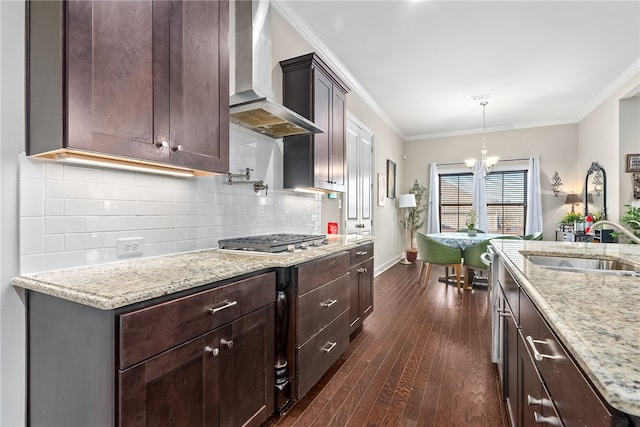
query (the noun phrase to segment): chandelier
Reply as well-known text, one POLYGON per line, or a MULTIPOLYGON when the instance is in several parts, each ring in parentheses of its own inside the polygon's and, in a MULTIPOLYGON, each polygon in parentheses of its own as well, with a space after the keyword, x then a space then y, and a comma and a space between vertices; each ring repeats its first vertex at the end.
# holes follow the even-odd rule
MULTIPOLYGON (((484 164, 486 171, 486 173, 490 173, 497 162, 498 162, 499 158, 498 156, 487 156, 486 141, 486 113, 485 115, 486 106, 488 103, 487 101, 483 101, 479 104, 483 107, 483 143, 481 153, 481 160, 484 164)), ((464 162, 469 169, 473 169, 477 161, 476 159, 466 159, 464 162)))

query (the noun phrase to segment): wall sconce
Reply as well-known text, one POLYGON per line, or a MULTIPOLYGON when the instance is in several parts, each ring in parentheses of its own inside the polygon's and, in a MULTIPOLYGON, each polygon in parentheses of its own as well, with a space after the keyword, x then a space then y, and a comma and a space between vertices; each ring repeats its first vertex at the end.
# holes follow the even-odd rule
POLYGON ((555 171, 551 181, 551 186, 554 193, 554 195, 557 199, 560 190, 560 186, 563 185, 557 171, 555 171))

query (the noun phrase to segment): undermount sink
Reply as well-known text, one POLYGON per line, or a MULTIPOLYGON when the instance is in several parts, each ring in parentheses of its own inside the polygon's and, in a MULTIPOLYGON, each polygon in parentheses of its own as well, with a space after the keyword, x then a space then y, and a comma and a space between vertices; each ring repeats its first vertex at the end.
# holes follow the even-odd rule
POLYGON ((640 277, 640 268, 634 265, 619 259, 586 258, 540 255, 524 255, 528 260, 537 266, 542 268, 560 271, 593 274, 606 274, 611 275, 640 277))

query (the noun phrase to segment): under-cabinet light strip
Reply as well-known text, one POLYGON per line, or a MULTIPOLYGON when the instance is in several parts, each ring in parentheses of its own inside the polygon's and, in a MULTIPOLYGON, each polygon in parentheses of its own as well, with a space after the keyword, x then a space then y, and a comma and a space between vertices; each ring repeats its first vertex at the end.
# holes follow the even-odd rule
POLYGON ((136 165, 110 159, 97 158, 70 153, 60 153, 55 155, 55 159, 59 161, 95 167, 108 167, 137 172, 148 173, 181 177, 191 177, 195 176, 195 173, 184 170, 178 170, 169 168, 155 167, 151 165, 136 165))

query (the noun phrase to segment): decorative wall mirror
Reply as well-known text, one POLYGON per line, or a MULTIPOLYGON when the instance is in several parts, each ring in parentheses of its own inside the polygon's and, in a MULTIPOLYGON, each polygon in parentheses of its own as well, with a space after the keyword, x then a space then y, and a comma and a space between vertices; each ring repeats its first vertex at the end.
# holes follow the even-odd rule
POLYGON ((583 200, 585 204, 585 219, 591 210, 592 215, 596 211, 602 214, 602 219, 606 219, 606 172, 597 162, 593 162, 588 170, 585 178, 584 195, 583 200))

